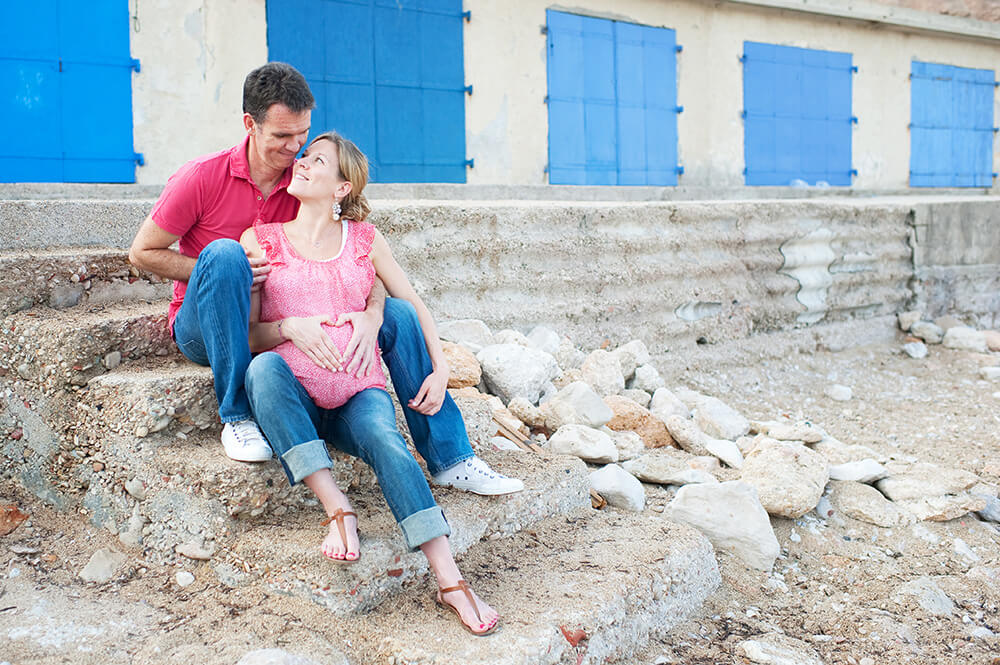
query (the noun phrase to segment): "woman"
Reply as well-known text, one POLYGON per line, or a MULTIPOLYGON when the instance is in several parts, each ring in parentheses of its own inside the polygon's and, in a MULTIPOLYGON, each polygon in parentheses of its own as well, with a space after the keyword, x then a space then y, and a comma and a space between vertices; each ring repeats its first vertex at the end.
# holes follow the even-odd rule
MULTIPOLYGON (((246 374, 246 389, 255 415, 292 484, 302 481, 314 492, 327 512, 330 528, 320 550, 334 562, 351 564, 360 558, 356 513, 332 477, 326 441, 343 451, 361 458, 372 467, 409 548, 423 550, 438 581, 437 602, 455 613, 468 631, 481 636, 495 629, 499 615, 473 593, 459 573, 448 544, 450 528, 434 500, 420 466, 408 451, 395 423, 395 414, 380 363, 366 376, 354 376, 336 369, 334 350, 342 351, 350 338, 350 326, 332 326, 340 312, 361 311, 377 274, 391 295, 411 302, 422 326, 432 369, 408 408, 434 415, 446 397, 448 369, 431 315, 398 265, 381 234, 364 220, 370 210, 362 192, 368 177, 367 160, 353 143, 332 132, 315 138, 294 168, 288 192, 301 201, 298 215, 291 222, 259 225, 245 232, 240 240, 250 257, 266 257, 272 270, 262 289, 251 296, 250 348, 255 352, 271 349, 254 357, 246 374)), ((480 459, 473 458, 464 462, 479 473, 493 474, 480 459)))

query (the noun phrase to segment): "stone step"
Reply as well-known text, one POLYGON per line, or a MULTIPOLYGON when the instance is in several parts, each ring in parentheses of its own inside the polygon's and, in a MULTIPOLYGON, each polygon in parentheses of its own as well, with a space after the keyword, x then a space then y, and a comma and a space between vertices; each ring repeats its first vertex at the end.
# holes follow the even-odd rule
POLYGON ((37 307, 8 316, 0 325, 0 346, 4 351, 0 367, 36 384, 48 393, 70 386, 83 386, 91 378, 135 360, 149 356, 164 356, 179 353, 169 334, 166 323, 166 302, 161 300, 104 306, 73 307, 65 310, 37 307))
POLYGON ((353 654, 355 664, 405 663, 409 665, 547 665, 557 663, 595 665, 611 662, 634 662, 633 657, 653 639, 661 639, 697 611, 721 581, 712 546, 698 531, 668 521, 658 514, 585 510, 547 519, 508 537, 478 543, 458 562, 470 585, 500 613, 500 626, 495 634, 482 639, 469 636, 452 613, 435 605, 433 581, 418 584, 346 629, 356 633, 351 642, 365 645, 353 654))
POLYGON ((0 265, 4 278, 0 284, 0 318, 41 304, 58 310, 80 305, 100 305, 167 298, 171 295, 172 283, 131 266, 123 249, 101 248, 75 248, 71 249, 38 249, 27 251, 0 251, 0 265))
MULTIPOLYGON (((327 530, 319 524, 325 516, 320 506, 273 515, 260 524, 246 531, 228 553, 239 566, 244 561, 276 591, 293 596, 310 599, 337 613, 369 611, 428 571, 426 559, 421 552, 408 552, 400 531, 379 490, 373 485, 346 490, 358 515, 362 555, 358 563, 348 566, 335 564, 325 559, 318 548, 327 530)), ((500 497, 484 497, 452 489, 433 487, 432 491, 444 511, 452 530, 450 541, 453 554, 460 556, 483 539, 495 539, 519 532, 546 518, 567 514, 590 507, 589 478, 585 465, 577 458, 562 456, 547 457, 520 451, 484 452, 483 458, 501 472, 521 478, 526 486, 524 491, 500 497)))

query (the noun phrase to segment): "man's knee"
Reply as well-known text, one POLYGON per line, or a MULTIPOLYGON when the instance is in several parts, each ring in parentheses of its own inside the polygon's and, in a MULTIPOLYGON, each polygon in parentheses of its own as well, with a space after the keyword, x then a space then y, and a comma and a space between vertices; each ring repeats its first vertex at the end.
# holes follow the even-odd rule
POLYGON ((250 265, 244 249, 236 240, 222 238, 212 241, 203 249, 198 258, 199 262, 209 263, 214 266, 223 266, 243 270, 250 275, 250 265))

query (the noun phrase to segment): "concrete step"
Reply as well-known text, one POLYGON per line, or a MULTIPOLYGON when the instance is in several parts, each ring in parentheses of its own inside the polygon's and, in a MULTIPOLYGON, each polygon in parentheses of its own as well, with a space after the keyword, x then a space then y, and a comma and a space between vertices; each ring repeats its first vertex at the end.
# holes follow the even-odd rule
POLYGON ((152 302, 134 302, 120 305, 76 307, 64 310, 36 307, 8 316, 0 325, 0 346, 4 351, 0 367, 36 384, 49 393, 69 386, 82 386, 90 379, 124 363, 151 356, 165 356, 179 353, 169 334, 166 323, 166 301, 156 300, 152 302))
POLYGON ((39 305, 60 309, 81 305, 104 305, 123 302, 146 301, 169 298, 173 283, 134 268, 128 262, 124 249, 96 248, 75 248, 64 250, 39 249, 28 251, 0 251, 0 267, 5 277, 0 284, 0 318, 39 305))
MULTIPOLYGON (((408 552, 400 532, 380 492, 374 484, 346 491, 359 517, 362 557, 357 564, 346 566, 327 561, 318 549, 327 529, 319 524, 325 516, 320 506, 269 517, 243 535, 229 552, 236 562, 246 562, 278 592, 315 601, 337 613, 369 611, 428 571, 426 559, 421 552, 408 552)), ((521 478, 527 488, 522 492, 499 497, 483 497, 452 489, 431 488, 453 531, 450 541, 453 554, 460 556, 483 539, 495 539, 519 532, 546 518, 568 514, 590 506, 587 468, 579 459, 565 456, 546 457, 525 452, 482 451, 483 458, 501 472, 521 478)))
POLYGON ((365 618, 354 630, 358 635, 353 642, 366 647, 355 651, 355 664, 402 663, 409 665, 548 665, 557 663, 595 665, 611 662, 628 662, 652 639, 662 638, 693 614, 721 582, 712 545, 696 530, 669 522, 654 513, 629 514, 588 509, 574 514, 546 519, 507 538, 478 542, 459 563, 471 586, 501 614, 500 627, 491 637, 471 638, 451 612, 435 606, 433 581, 415 585, 365 618), (574 645, 567 639, 579 637, 582 630, 583 638, 574 645))

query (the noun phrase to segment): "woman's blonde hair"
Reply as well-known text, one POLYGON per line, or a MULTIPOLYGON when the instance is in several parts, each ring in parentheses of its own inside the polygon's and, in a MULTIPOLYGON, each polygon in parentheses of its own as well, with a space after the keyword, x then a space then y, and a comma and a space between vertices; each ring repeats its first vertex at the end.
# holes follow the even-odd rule
POLYGON ((353 142, 334 131, 330 131, 317 136, 310 142, 310 146, 321 140, 328 140, 336 146, 338 155, 338 167, 342 178, 352 184, 351 192, 340 202, 342 217, 358 221, 363 221, 371 211, 370 205, 362 192, 368 181, 369 168, 367 158, 353 142))

